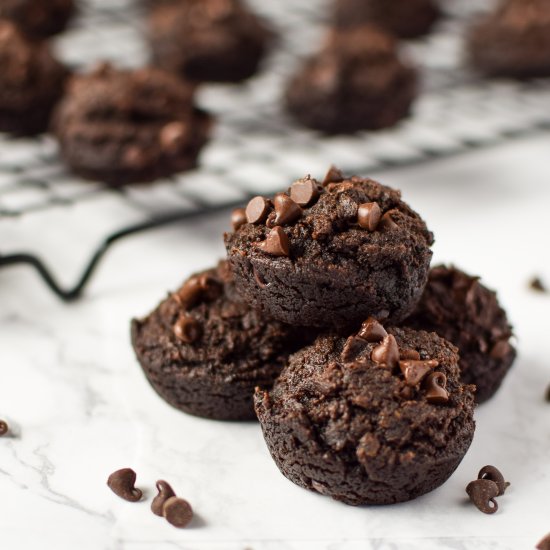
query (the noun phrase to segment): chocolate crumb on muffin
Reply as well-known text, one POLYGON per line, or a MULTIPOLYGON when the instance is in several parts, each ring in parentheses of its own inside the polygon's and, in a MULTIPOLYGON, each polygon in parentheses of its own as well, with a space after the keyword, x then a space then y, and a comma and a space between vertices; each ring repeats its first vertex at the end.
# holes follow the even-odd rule
POLYGON ((75 11, 75 5, 74 0, 0 0, 0 18, 8 19, 12 21, 21 28, 24 33, 31 37, 41 39, 60 33, 64 30, 75 11))
POLYGON ((329 134, 353 133, 362 130, 375 130, 394 126, 409 114, 417 91, 417 74, 414 69, 401 61, 398 54, 396 41, 388 34, 372 26, 363 26, 350 29, 331 30, 320 52, 309 58, 289 82, 286 93, 286 109, 301 125, 329 134))
POLYGON ((257 196, 249 202, 245 214, 246 219, 237 224, 234 232, 224 235, 228 257, 233 266, 238 290, 250 305, 259 308, 275 319, 292 325, 346 329, 354 326, 370 315, 396 322, 412 312, 425 287, 432 253, 430 249, 433 238, 420 216, 401 200, 401 193, 371 180, 356 176, 346 179, 336 170, 330 171, 323 185, 309 176, 293 183, 287 193, 279 193, 272 199, 257 196))
POLYGON ((220 262, 218 267, 193 276, 176 292, 170 295, 146 318, 132 321, 132 340, 135 352, 148 380, 161 397, 178 409, 197 416, 222 420, 254 420, 253 395, 255 386, 270 387, 291 353, 308 341, 290 327, 270 319, 246 305, 235 292, 228 262, 220 262))
POLYGON ((149 35, 154 64, 165 69, 180 74, 191 81, 234 82, 243 81, 256 73, 272 39, 272 33, 267 29, 266 25, 239 0, 184 0, 177 2, 160 4, 151 11, 149 35))
POLYGON ((347 338, 323 334, 310 346, 294 354, 271 390, 257 389, 255 396, 255 407, 269 451, 282 473, 295 484, 351 505, 396 503, 411 500, 436 488, 446 481, 458 466, 470 445, 475 429, 473 387, 462 384, 459 379, 458 356, 456 348, 434 333, 394 328, 386 330, 373 318, 366 320, 359 332, 347 338))
POLYGON ((62 95, 68 72, 66 68, 53 57, 47 44, 43 42, 31 42, 12 23, 0 19, 0 131, 16 135, 29 136, 44 132, 48 127, 52 110, 62 95))
POLYGON ((473 67, 488 76, 505 77, 524 79, 550 76, 550 2, 546 0, 503 0, 492 14, 475 24, 470 31, 467 43, 468 56, 473 67))
POLYGON ((62 156, 73 172, 86 178, 100 180, 114 186, 130 183, 151 181, 196 167, 199 153, 209 139, 212 122, 211 116, 193 106, 194 87, 173 75, 155 68, 145 68, 137 70, 118 70, 107 64, 103 64, 89 74, 75 77, 71 80, 68 92, 55 114, 54 131, 59 143, 62 156))
POLYGON ((437 2, 432 0, 335 0, 333 15, 333 22, 335 26, 345 28, 370 23, 376 24, 399 37, 404 38, 416 38, 428 33, 440 16, 440 9, 437 2))
POLYGON ((477 386, 476 400, 479 404, 492 397, 499 388, 515 359, 516 351, 510 342, 512 331, 505 312, 500 305, 496 294, 481 284, 478 277, 473 277, 453 267, 438 266, 431 269, 427 286, 421 299, 412 316, 407 319, 404 324, 418 329, 435 332, 458 347, 460 356, 460 369, 463 382, 477 386))

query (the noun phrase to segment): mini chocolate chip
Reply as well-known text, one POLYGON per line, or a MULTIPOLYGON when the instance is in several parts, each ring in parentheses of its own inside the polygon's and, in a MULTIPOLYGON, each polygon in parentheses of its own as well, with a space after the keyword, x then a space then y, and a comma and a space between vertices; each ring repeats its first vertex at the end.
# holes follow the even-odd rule
POLYGON ((142 496, 142 491, 135 487, 136 474, 131 468, 126 468, 115 471, 108 478, 107 484, 112 491, 118 496, 130 502, 136 502, 140 500, 142 496))
POLYGON ((244 208, 238 208, 233 211, 231 217, 231 223, 234 231, 236 231, 241 227, 247 223, 247 219, 246 212, 244 208))
POLYGON ((187 309, 194 306, 198 301, 201 296, 203 291, 200 279, 196 276, 192 276, 185 283, 174 296, 183 308, 187 309))
POLYGON ((191 505, 186 500, 174 496, 167 499, 163 507, 163 515, 169 523, 179 528, 184 528, 189 524, 193 517, 193 511, 191 505))
POLYGON ((365 321, 364 321, 358 334, 358 336, 372 343, 380 342, 388 335, 382 324, 377 321, 374 317, 370 317, 365 321))
POLYGON ((199 285, 202 292, 200 297, 204 300, 212 301, 222 295, 223 291, 223 285, 221 281, 210 274, 206 273, 199 276, 199 285))
POLYGON ((376 363, 386 366, 393 369, 395 367, 399 364, 399 350, 397 342, 394 336, 389 333, 383 340, 381 344, 374 348, 371 355, 371 359, 376 363))
POLYGON ((9 430, 9 427, 6 421, 2 420, 0 420, 0 437, 1 437, 7 434, 9 430))
POLYGON ((280 226, 272 228, 265 241, 255 244, 258 248, 269 255, 278 256, 289 256, 290 252, 290 243, 288 237, 284 231, 280 226))
POLYGON ((324 187, 332 183, 340 183, 345 179, 342 172, 334 166, 331 166, 326 175, 322 184, 324 187))
POLYGON ((370 203, 364 203, 359 205, 358 212, 358 222, 359 226, 371 232, 375 231, 381 219, 381 210, 379 206, 375 201, 370 203))
POLYGON ((302 208, 297 204, 287 195, 283 193, 278 193, 273 200, 276 214, 274 221, 274 225, 284 225, 291 224, 298 220, 302 215, 302 208))
POLYGON ((175 496, 175 493, 170 485, 166 481, 162 480, 158 480, 156 483, 158 494, 154 498, 151 505, 151 509, 154 514, 163 517, 163 510, 165 502, 170 498, 175 496))
POLYGON ((269 212, 270 206, 270 202, 262 196, 257 196, 250 200, 245 210, 246 216, 248 223, 255 224, 259 224, 265 221, 269 212))
POLYGON ((472 503, 482 512, 488 514, 494 514, 498 509, 498 505, 494 498, 499 495, 499 488, 495 482, 485 479, 479 479, 469 483, 466 489, 466 491, 472 503))
POLYGON ((550 534, 548 534, 540 541, 539 542, 536 547, 537 550, 550 550, 550 534))
POLYGON ((413 349, 403 349, 405 350, 400 350, 400 359, 406 361, 406 360, 410 360, 417 361, 421 359, 421 357, 418 351, 413 349))
POLYGON ((316 202, 320 195, 318 183, 315 179, 308 177, 296 181, 291 185, 290 192, 290 198, 297 204, 302 207, 307 207, 316 202))
POLYGON ((186 126, 180 121, 175 121, 165 125, 160 132, 159 138, 162 149, 169 153, 176 153, 180 151, 185 142, 187 130, 186 126))
POLYGON ((537 292, 544 293, 548 292, 548 290, 546 286, 543 282, 539 277, 533 277, 529 283, 529 287, 533 290, 537 292))
POLYGON ((173 327, 174 334, 177 338, 186 343, 191 344, 197 341, 202 335, 202 328, 199 322, 193 317, 189 315, 180 315, 173 327))
POLYGON ((490 354, 491 358, 499 360, 503 359, 509 354, 511 350, 511 346, 508 339, 498 341, 491 349, 490 354))
POLYGON ((361 353, 365 351, 366 347, 368 346, 368 342, 360 336, 351 336, 347 339, 341 354, 341 360, 347 363, 355 361, 361 353))
POLYGON ((393 211, 388 211, 390 212, 387 212, 382 216, 378 225, 379 230, 390 230, 390 231, 398 228, 398 226, 393 219, 391 213, 393 211))
POLYGON ((406 384, 410 386, 415 386, 421 382, 431 371, 439 365, 439 362, 435 360, 401 360, 399 363, 400 369, 404 376, 406 384))
POLYGON ((504 494, 506 490, 510 485, 510 483, 505 481, 504 477, 500 471, 496 467, 489 465, 487 465, 480 470, 478 474, 478 479, 487 479, 494 482, 497 486, 499 490, 498 497, 504 494))
POLYGON ((446 388, 447 378, 445 374, 441 372, 433 372, 425 379, 426 398, 429 403, 434 404, 443 404, 448 402, 449 398, 449 394, 446 388))

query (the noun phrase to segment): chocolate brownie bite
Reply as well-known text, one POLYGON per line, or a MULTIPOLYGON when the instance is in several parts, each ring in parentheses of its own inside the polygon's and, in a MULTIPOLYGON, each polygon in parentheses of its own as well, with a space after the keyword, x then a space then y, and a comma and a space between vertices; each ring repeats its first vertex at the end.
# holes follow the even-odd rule
POLYGON ((11 20, 20 27, 22 31, 30 37, 41 39, 57 34, 63 31, 76 10, 74 0, 0 0, 0 18, 11 20))
POLYGON ((347 28, 369 23, 377 25, 397 36, 403 38, 415 38, 427 34, 441 15, 438 3, 432 0, 336 0, 334 4, 333 21, 334 25, 341 28, 347 28))
POLYGON ((310 176, 293 183, 288 192, 278 194, 272 199, 257 197, 251 200, 246 209, 246 222, 236 226, 235 232, 225 235, 226 249, 234 270, 237 288, 247 302, 280 321, 299 326, 330 327, 343 330, 354 326, 370 315, 396 322, 411 313, 424 289, 428 274, 433 238, 420 216, 401 200, 401 193, 374 181, 356 176, 346 179, 336 171, 331 171, 322 185, 310 176))
POLYGON ((475 24, 470 31, 467 43, 467 52, 471 65, 479 71, 489 76, 524 79, 550 76, 550 3, 546 0, 503 0, 492 14, 475 24))
POLYGON ((145 68, 137 70, 118 70, 107 64, 103 64, 89 74, 75 77, 71 80, 68 92, 55 114, 54 129, 63 158, 73 172, 86 178, 100 180, 114 186, 130 183, 150 181, 194 168, 200 151, 209 139, 212 122, 211 116, 193 106, 194 87, 175 76, 155 68, 145 68))
POLYGON ((220 262, 218 267, 193 276, 176 292, 170 295, 146 318, 132 321, 132 341, 138 359, 148 380, 161 397, 178 409, 197 416, 222 420, 254 420, 253 395, 256 386, 271 387, 290 354, 307 341, 304 333, 270 319, 246 305, 236 294, 227 262, 220 262))
POLYGON ((160 4, 151 11, 149 35, 154 64, 165 69, 180 74, 191 81, 232 82, 243 81, 256 73, 262 60, 268 49, 272 36, 266 25, 239 0, 184 0, 177 2, 160 4))
POLYGON ((463 382, 477 386, 476 401, 482 403, 494 395, 499 388, 515 359, 516 351, 510 342, 512 331, 505 312, 500 305, 496 294, 481 284, 478 277, 473 277, 453 267, 438 266, 431 269, 427 286, 421 299, 413 314, 405 321, 406 325, 419 329, 435 332, 451 342, 459 349, 461 375, 463 382))
POLYGON ((42 42, 32 42, 11 23, 0 19, 0 132, 26 136, 38 134, 47 129, 53 108, 62 95, 65 81, 68 75, 67 69, 53 57, 46 43, 42 42))
POLYGON ((255 407, 269 451, 282 473, 295 484, 351 505, 396 503, 410 500, 435 489, 447 480, 460 463, 471 443, 475 429, 473 387, 462 384, 459 379, 458 355, 455 347, 434 333, 394 328, 386 330, 373 318, 366 320, 359 332, 347 338, 323 334, 310 346, 294 354, 271 390, 257 389, 255 396, 255 407))
POLYGON ((408 115, 417 91, 417 75, 414 69, 400 60, 396 41, 388 34, 372 26, 362 26, 351 29, 331 30, 320 52, 309 58, 290 81, 286 93, 286 108, 295 120, 307 127, 329 134, 353 133, 362 130, 376 130, 393 126, 408 115))

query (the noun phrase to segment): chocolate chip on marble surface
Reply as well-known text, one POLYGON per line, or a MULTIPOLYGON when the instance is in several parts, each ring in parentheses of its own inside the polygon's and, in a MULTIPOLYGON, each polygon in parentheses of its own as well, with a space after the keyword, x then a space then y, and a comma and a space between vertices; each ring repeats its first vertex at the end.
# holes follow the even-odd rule
POLYGON ((393 335, 389 334, 383 340, 381 344, 374 348, 371 355, 371 359, 376 363, 386 366, 393 369, 395 367, 399 364, 399 350, 397 342, 393 335))
POLYGON ((9 427, 6 421, 2 420, 0 420, 0 437, 4 436, 5 435, 9 432, 9 427))
POLYGON ((236 231, 241 227, 247 223, 247 219, 246 212, 244 208, 238 208, 234 209, 231 215, 231 223, 234 231, 236 231))
POLYGON ((373 343, 380 342, 387 336, 387 332, 379 321, 373 317, 369 317, 366 321, 364 321, 358 334, 359 337, 364 339, 369 342, 373 343))
POLYGON ((449 398, 449 392, 446 390, 447 378, 445 374, 441 372, 434 372, 429 374, 425 380, 426 400, 432 404, 443 404, 448 402, 449 398))
POLYGON ((332 183, 339 183, 345 180, 343 173, 340 170, 333 166, 331 166, 326 175, 322 184, 324 187, 332 183))
POLYGON ((406 384, 410 386, 415 386, 421 382, 430 372, 440 364, 437 360, 401 360, 399 363, 400 369, 404 376, 406 384))
POLYGON ((537 550, 550 550, 550 532, 549 534, 545 536, 542 540, 539 541, 536 547, 537 550))
POLYGON ((482 512, 486 514, 494 514, 498 509, 498 505, 495 499, 495 497, 499 495, 499 489, 496 483, 487 479, 477 479, 477 480, 470 482, 466 488, 466 491, 472 503, 482 512))
POLYGON ((535 276, 530 280, 529 285, 530 289, 535 291, 537 292, 544 293, 548 292, 548 289, 541 279, 537 276, 535 276))
POLYGON ((165 504, 167 500, 175 496, 175 493, 169 483, 163 480, 158 480, 156 483, 158 494, 154 498, 151 505, 151 509, 154 514, 163 517, 163 509, 165 504))
POLYGON ((296 181, 291 185, 290 192, 290 198, 297 204, 302 207, 307 207, 312 205, 320 196, 319 186, 318 182, 310 177, 307 177, 296 181))
POLYGON ((494 482, 497 486, 499 490, 498 497, 504 494, 506 490, 510 485, 510 483, 505 481, 504 477, 500 471, 495 467, 491 465, 487 465, 480 470, 478 474, 478 479, 487 479, 494 482))
POLYGON ((186 343, 191 344, 197 341, 202 336, 202 328, 199 322, 192 316, 184 314, 180 316, 174 325, 173 328, 174 335, 180 340, 186 343))
POLYGON ((290 242, 287 235, 281 227, 277 226, 272 229, 265 240, 259 243, 254 243, 259 249, 267 254, 275 256, 289 256, 290 252, 290 242))
POLYGON ((273 200, 276 215, 273 224, 276 225, 286 225, 291 224, 298 220, 302 215, 302 209, 294 200, 284 193, 280 193, 275 196, 274 201, 273 200))
POLYGON ((193 517, 193 511, 191 505, 186 500, 173 496, 166 500, 163 507, 163 515, 169 523, 179 528, 184 528, 190 523, 193 517))
POLYGON ((125 468, 116 471, 111 474, 108 479, 107 484, 112 491, 119 497, 131 502, 136 502, 140 500, 142 496, 142 491, 135 487, 136 475, 135 471, 129 468, 125 468))
POLYGON ((376 230, 380 221, 382 216, 380 206, 375 202, 359 204, 358 213, 358 223, 360 227, 367 230, 372 232, 376 230))
POLYGON ((270 208, 270 202, 265 198, 261 196, 257 196, 250 200, 245 210, 246 216, 248 223, 254 224, 258 224, 263 223, 266 219, 268 215, 270 208))

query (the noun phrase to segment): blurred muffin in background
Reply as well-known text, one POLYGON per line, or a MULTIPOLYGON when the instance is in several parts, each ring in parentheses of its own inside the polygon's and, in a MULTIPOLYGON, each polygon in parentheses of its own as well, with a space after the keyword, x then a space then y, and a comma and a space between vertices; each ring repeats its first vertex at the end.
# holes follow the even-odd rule
POLYGON ((502 0, 495 11, 481 21, 475 23, 470 30, 467 41, 467 54, 470 64, 479 71, 489 76, 498 76, 522 79, 550 76, 550 0, 502 0))

